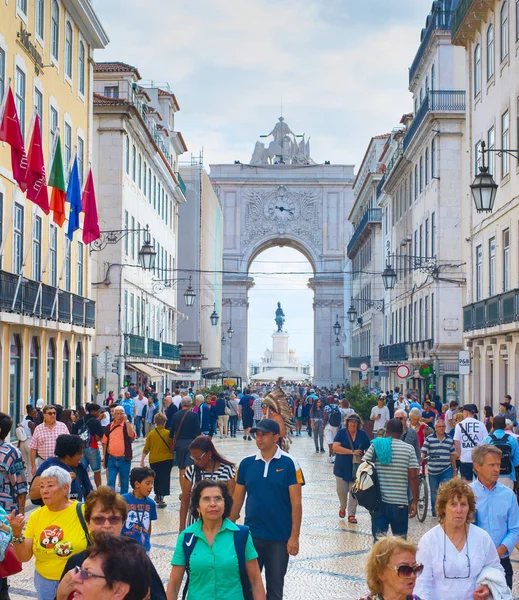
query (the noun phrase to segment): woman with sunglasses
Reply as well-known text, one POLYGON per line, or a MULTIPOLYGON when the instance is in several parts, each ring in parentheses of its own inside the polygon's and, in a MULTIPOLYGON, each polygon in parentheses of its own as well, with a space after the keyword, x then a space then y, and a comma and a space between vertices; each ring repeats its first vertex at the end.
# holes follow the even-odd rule
POLYGON ((457 477, 443 484, 439 489, 436 502, 436 514, 440 524, 428 531, 421 539, 418 545, 417 559, 424 564, 424 571, 417 584, 417 593, 424 598, 453 598, 453 587, 457 598, 480 600, 487 600, 490 596, 489 586, 477 584, 478 578, 485 567, 491 567, 504 574, 494 542, 487 532, 472 524, 476 509, 476 503, 474 493, 466 481, 457 477))
MULTIPOLYGON (((100 486, 88 496, 85 505, 85 520, 91 535, 92 541, 96 544, 99 534, 105 534, 120 537, 123 525, 127 518, 127 505, 123 497, 107 486, 100 486)), ((69 596, 74 590, 78 579, 77 574, 86 560, 88 549, 70 557, 65 566, 59 586, 56 600, 67 600, 69 596)), ((150 600, 166 600, 166 594, 161 579, 149 557, 146 555, 145 561, 148 565, 151 577, 150 600)))
MULTIPOLYGON (((421 600, 413 592, 418 576, 422 573, 423 565, 416 561, 417 545, 399 537, 385 537, 375 543, 367 558, 366 573, 366 580, 371 594, 359 600, 421 600)), ((433 596, 427 598, 433 600, 433 596)))
POLYGON ((190 455, 194 463, 185 470, 182 488, 179 529, 180 532, 195 521, 191 513, 188 517, 188 511, 193 487, 201 480, 212 480, 224 482, 231 496, 233 495, 235 486, 235 479, 236 469, 235 464, 226 459, 219 454, 211 440, 206 436, 200 435, 189 445, 190 455))

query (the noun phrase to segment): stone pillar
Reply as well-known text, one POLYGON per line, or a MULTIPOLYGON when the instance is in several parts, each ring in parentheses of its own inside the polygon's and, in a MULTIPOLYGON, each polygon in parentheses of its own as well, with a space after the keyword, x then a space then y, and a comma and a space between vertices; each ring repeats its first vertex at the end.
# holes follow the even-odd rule
POLYGON ((244 385, 248 375, 247 349, 248 339, 247 330, 249 305, 248 298, 248 291, 254 284, 253 278, 244 276, 234 276, 230 279, 224 278, 222 298, 222 334, 226 339, 226 344, 222 348, 222 368, 237 373, 243 380, 244 385), (227 331, 231 323, 234 331, 232 339, 228 340, 227 331))
POLYGON ((273 348, 272 362, 273 366, 280 366, 284 367, 288 366, 289 362, 289 333, 282 331, 283 332, 275 331, 272 336, 272 350, 273 348))

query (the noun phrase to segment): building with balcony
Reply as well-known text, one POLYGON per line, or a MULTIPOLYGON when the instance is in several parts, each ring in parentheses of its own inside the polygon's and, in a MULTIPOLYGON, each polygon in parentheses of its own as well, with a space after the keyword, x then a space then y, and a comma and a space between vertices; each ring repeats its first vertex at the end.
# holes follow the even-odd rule
POLYGON ((435 2, 422 31, 421 42, 410 70, 410 91, 413 95, 414 113, 404 115, 401 122, 403 129, 394 132, 386 158, 387 166, 384 180, 380 187, 379 204, 383 211, 386 262, 397 274, 395 289, 387 290, 383 343, 379 350, 379 359, 388 369, 382 385, 387 388, 402 387, 437 393, 444 399, 457 398, 459 391, 457 354, 463 346, 462 323, 462 301, 465 283, 465 271, 462 258, 462 210, 460 200, 462 193, 461 175, 464 163, 465 94, 464 90, 463 55, 451 42, 451 24, 457 0, 435 2), (407 364, 412 372, 407 382, 396 378, 395 369, 400 364, 407 364), (433 367, 434 376, 430 381, 419 378, 419 367, 425 363, 433 367))
MULTIPOLYGON (((10 414, 17 423, 29 402, 35 403, 38 398, 67 407, 83 404, 90 399, 92 342, 95 324, 95 303, 91 294, 91 267, 88 250, 82 242, 82 230, 75 231, 72 243, 65 237, 66 225, 62 228, 53 223, 53 212, 48 215, 25 197, 15 183, 12 175, 10 146, 0 144, 0 234, 3 238, 0 248, 0 352, 1 410, 10 414)), ((49 173, 53 146, 59 132, 66 166, 66 184, 72 161, 77 157, 80 179, 84 183, 92 150, 91 130, 92 120, 92 58, 94 49, 102 49, 109 40, 88 0, 38 2, 30 1, 2 3, 0 9, 0 98, 4 98, 10 81, 27 149, 36 113, 41 123, 44 160, 49 173)))
POLYGON ((225 343, 222 347, 222 335, 225 342, 230 323, 225 322, 225 318, 220 318, 216 327, 211 325, 210 316, 213 310, 222 316, 223 223, 223 210, 219 199, 203 166, 202 156, 195 157, 188 163, 182 163, 180 169, 182 179, 185 183, 187 202, 179 207, 179 244, 180 250, 178 263, 180 280, 177 286, 177 301, 179 306, 185 303, 183 297, 190 284, 197 296, 192 307, 184 309, 190 319, 180 319, 178 330, 178 341, 182 344, 179 370, 189 382, 198 382, 201 378, 201 373, 219 371, 222 365, 222 351, 226 350, 225 343))
POLYGON ((353 226, 354 230, 347 247, 347 257, 349 262, 345 287, 349 292, 345 298, 345 308, 353 306, 357 314, 347 333, 351 336, 351 353, 348 364, 349 368, 348 378, 353 385, 367 378, 373 385, 378 379, 373 376, 379 364, 378 347, 383 341, 384 290, 381 278, 373 277, 372 272, 381 272, 384 267, 384 257, 382 233, 382 209, 377 206, 377 186, 382 179, 385 171, 380 159, 390 135, 386 134, 372 138, 367 149, 353 186, 354 203, 348 218, 353 226), (366 363, 369 368, 368 372, 359 370, 362 363, 366 363), (375 304, 374 300, 382 301, 375 304))
POLYGON ((497 410, 504 394, 511 394, 516 405, 519 394, 519 358, 518 299, 517 295, 519 266, 519 175, 517 113, 519 102, 519 3, 503 0, 461 0, 454 14, 452 29, 452 43, 464 50, 467 97, 467 127, 463 151, 467 158, 461 193, 463 216, 461 237, 464 241, 464 260, 467 264, 467 286, 464 298, 464 342, 472 357, 472 373, 466 377, 465 396, 481 407, 491 405, 497 410), (498 186, 493 211, 477 213, 469 188, 481 164, 481 144, 484 140, 489 151, 485 157, 485 163, 498 186), (513 156, 496 152, 501 149, 513 149, 513 156))
POLYGON ((187 150, 181 134, 175 130, 175 116, 180 108, 167 83, 159 86, 143 84, 137 68, 121 62, 95 63, 93 84, 95 156, 94 165, 97 175, 100 231, 115 231, 115 243, 105 244, 103 236, 92 255, 95 266, 93 284, 96 292, 97 310, 96 355, 108 348, 115 356, 113 372, 97 374, 100 398, 109 390, 117 391, 130 382, 140 385, 153 383, 160 389, 170 387, 177 374, 175 368, 179 363, 179 353, 176 347, 178 320, 187 317, 177 306, 175 281, 178 277, 178 207, 186 201, 178 174, 178 156, 187 150), (151 272, 142 270, 138 262, 138 253, 147 236, 146 227, 156 254, 155 266, 151 272))

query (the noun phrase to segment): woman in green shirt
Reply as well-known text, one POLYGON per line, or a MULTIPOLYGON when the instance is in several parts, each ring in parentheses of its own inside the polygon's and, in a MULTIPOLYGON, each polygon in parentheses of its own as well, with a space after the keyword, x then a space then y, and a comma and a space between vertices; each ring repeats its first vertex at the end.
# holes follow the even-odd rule
MULTIPOLYGON (((232 505, 232 499, 225 484, 218 481, 202 480, 193 488, 190 508, 194 518, 199 519, 179 535, 171 564, 172 568, 167 588, 167 600, 177 600, 186 568, 188 565, 189 581, 187 600, 197 600, 203 598, 211 598, 215 600, 245 600, 237 550, 237 541, 240 528, 228 519, 232 505), (190 552, 186 561, 186 551, 190 552), (192 551, 196 544, 196 552, 192 551)), ((255 549, 249 531, 244 550, 244 560, 246 575, 250 583, 250 596, 254 600, 267 600, 257 559, 258 555, 255 549)))

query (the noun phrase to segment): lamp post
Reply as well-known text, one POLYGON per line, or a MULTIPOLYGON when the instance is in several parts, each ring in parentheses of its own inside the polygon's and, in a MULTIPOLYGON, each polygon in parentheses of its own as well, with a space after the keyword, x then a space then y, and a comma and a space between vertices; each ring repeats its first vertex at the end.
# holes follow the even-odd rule
POLYGON ((183 295, 186 307, 192 307, 194 304, 196 298, 196 294, 191 284, 191 276, 188 278, 182 278, 163 280, 156 280, 153 285, 153 290, 156 294, 160 293, 166 289, 172 288, 177 282, 184 281, 189 281, 189 284, 183 295))
POLYGON ((483 140, 481 144, 482 164, 479 168, 479 172, 470 186, 472 195, 477 213, 486 212, 492 212, 494 205, 498 187, 488 169, 485 163, 485 152, 497 152, 500 157, 503 154, 508 154, 519 160, 519 157, 513 154, 513 152, 519 152, 500 149, 492 149, 486 150, 486 145, 483 140))
POLYGON ((355 303, 363 303, 366 309, 373 308, 379 312, 384 313, 385 311, 385 304, 383 299, 379 300, 365 299, 356 299, 351 296, 351 303, 350 307, 347 312, 347 317, 350 323, 352 324, 356 321, 358 316, 358 312, 354 304, 355 303))
POLYGON ((397 280, 397 276, 396 272, 389 262, 389 255, 387 264, 386 262, 386 267, 382 274, 382 277, 385 290, 390 290, 394 289, 397 280))
POLYGON ((99 238, 91 243, 89 249, 90 253, 101 251, 108 245, 116 244, 129 235, 144 233, 144 242, 138 253, 139 262, 144 270, 153 270, 155 266, 155 261, 157 253, 152 245, 148 225, 144 228, 102 231, 99 238))

